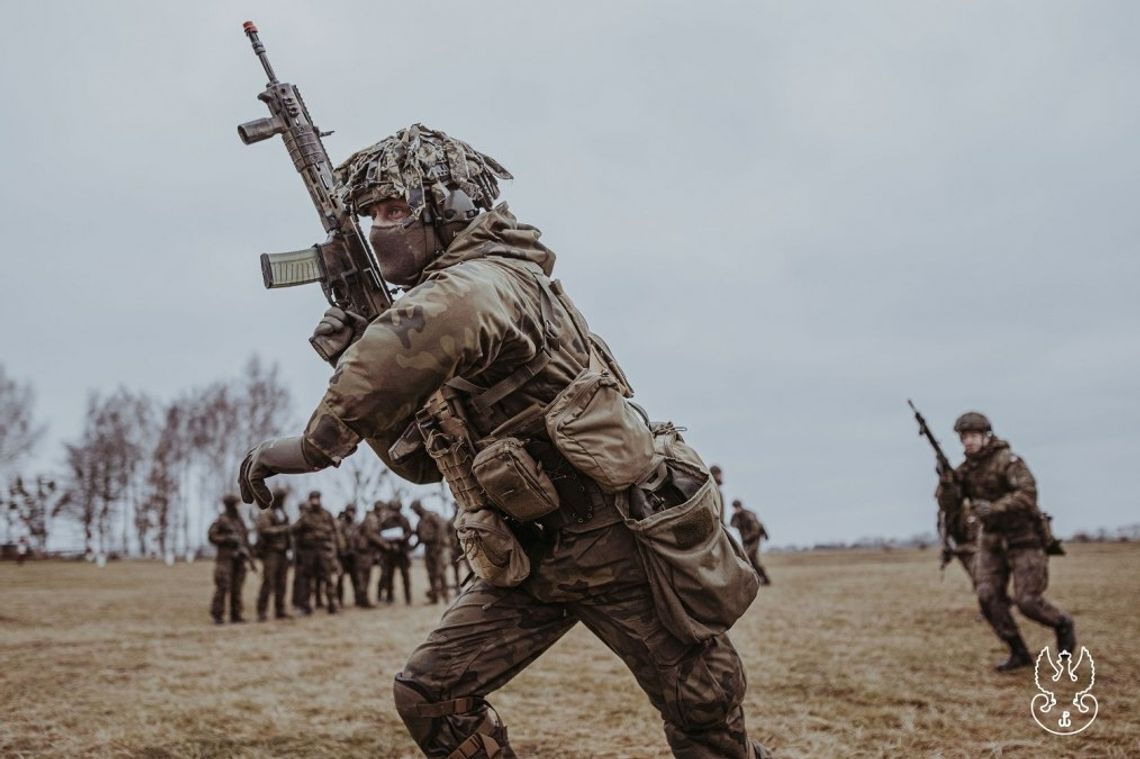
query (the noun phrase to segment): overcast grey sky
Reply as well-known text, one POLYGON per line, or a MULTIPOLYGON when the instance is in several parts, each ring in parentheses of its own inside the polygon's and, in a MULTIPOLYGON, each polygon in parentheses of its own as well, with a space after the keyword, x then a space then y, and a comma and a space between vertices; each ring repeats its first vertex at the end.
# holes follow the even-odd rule
POLYGON ((38 416, 51 425, 38 457, 58 462, 60 440, 78 434, 87 391, 124 385, 165 397, 235 372, 252 351, 280 364, 297 401, 297 428, 319 399, 329 373, 306 342, 325 305, 317 287, 270 292, 261 288, 258 253, 302 247, 321 238, 319 222, 279 140, 246 147, 236 137, 235 124, 264 115, 263 74, 240 28, 246 17, 257 22, 279 77, 298 84, 335 160, 416 120, 447 131, 497 158, 516 175, 503 194, 519 217, 540 227, 559 258, 556 275, 622 361, 650 414, 689 427, 688 439, 726 471, 726 492, 758 510, 777 544, 909 535, 933 527, 933 460, 904 403, 913 397, 958 460, 951 422, 962 409, 981 408, 1030 464, 1059 532, 1140 522, 1131 481, 1140 455, 1140 308, 1137 304, 1140 171, 1139 4, 1051 2, 416 2, 0 2, 0 226, 6 243, 0 287, 0 359, 10 376, 35 384, 38 416))

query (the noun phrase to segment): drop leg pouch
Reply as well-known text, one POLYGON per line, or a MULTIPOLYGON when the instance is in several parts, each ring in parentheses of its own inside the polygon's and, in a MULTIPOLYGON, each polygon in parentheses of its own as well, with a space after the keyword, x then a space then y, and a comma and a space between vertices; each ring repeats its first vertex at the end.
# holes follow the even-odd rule
POLYGON ((689 497, 684 502, 640 519, 630 517, 630 499, 644 497, 633 487, 619 498, 619 508, 626 518, 625 523, 634 535, 662 623, 680 640, 693 643, 703 642, 727 630, 747 609, 757 594, 759 579, 741 548, 721 523, 719 499, 714 481, 704 468, 679 459, 666 457, 673 486, 689 497))

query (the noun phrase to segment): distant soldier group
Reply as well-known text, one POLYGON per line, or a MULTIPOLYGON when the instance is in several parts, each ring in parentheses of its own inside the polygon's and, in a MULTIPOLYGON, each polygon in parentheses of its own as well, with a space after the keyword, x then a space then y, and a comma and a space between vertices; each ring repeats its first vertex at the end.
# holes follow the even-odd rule
POLYGON ((215 591, 209 611, 216 624, 224 624, 228 600, 229 618, 232 623, 243 623, 242 588, 248 569, 255 569, 254 556, 262 563, 262 580, 257 601, 257 621, 267 621, 271 597, 275 619, 291 619, 286 607, 287 575, 291 563, 294 570, 291 606, 304 616, 323 606, 332 615, 344 606, 345 586, 351 587, 355 607, 373 608, 368 591, 374 565, 381 568, 376 597, 391 605, 396 571, 401 574, 405 603, 411 605, 410 556, 415 547, 422 544, 429 583, 427 598, 431 604, 449 600, 448 565, 454 565, 456 589, 460 585, 463 560, 451 561, 455 529, 450 521, 414 500, 411 506, 419 521, 414 531, 400 501, 377 501, 358 523, 356 506, 350 503, 336 518, 322 506, 320 491, 310 492, 296 521, 290 522, 285 510, 286 491, 275 489, 271 506, 258 514, 256 548, 250 541, 248 530, 238 510, 238 497, 227 494, 223 499, 224 510, 211 525, 207 536, 217 551, 215 561, 215 591))

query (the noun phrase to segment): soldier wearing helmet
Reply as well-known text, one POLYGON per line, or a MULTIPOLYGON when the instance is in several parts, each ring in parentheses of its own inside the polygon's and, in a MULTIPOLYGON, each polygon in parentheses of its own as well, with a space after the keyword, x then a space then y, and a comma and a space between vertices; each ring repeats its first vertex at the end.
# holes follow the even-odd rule
MULTIPOLYGON (((539 240, 540 230, 518 221, 505 204, 493 205, 507 172, 496 160, 441 132, 415 125, 351 156, 336 172, 350 205, 373 221, 369 235, 385 278, 406 290, 397 303, 369 323, 337 309, 329 309, 316 332, 340 347, 331 383, 302 436, 263 443, 247 455, 240 477, 245 499, 267 501, 266 477, 335 466, 364 440, 399 476, 416 483, 448 481, 461 509, 456 523, 466 555, 479 579, 467 585, 395 679, 395 705, 415 741, 429 757, 515 757, 504 728, 484 697, 512 679, 580 620, 622 658, 663 718, 667 741, 678 756, 741 758, 765 755, 747 736, 742 705, 746 685, 741 660, 724 632, 698 643, 679 638, 663 623, 633 536, 618 511, 618 495, 573 464, 554 446, 541 415, 575 379, 596 365, 620 399, 632 395, 616 361, 557 282, 550 280, 556 255, 539 240), (498 476, 526 471, 525 491, 497 491, 525 516, 508 521, 504 504, 473 484, 470 452, 488 450, 494 430, 504 457, 529 462, 525 469, 497 468, 498 476)), ((671 481, 667 471, 646 469, 645 488, 656 495, 671 481)))
POLYGON ((988 417, 971 410, 961 415, 953 425, 964 448, 965 460, 951 475, 944 476, 936 493, 940 506, 949 513, 962 512, 977 529, 972 575, 982 612, 998 636, 1009 646, 1010 656, 996 667, 1003 672, 1031 665, 1033 660, 1010 612, 1014 603, 1026 617, 1054 629, 1059 649, 1073 652, 1076 644, 1073 618, 1042 597, 1048 582, 1047 549, 1049 542, 1043 529, 1044 519, 1038 507, 1035 480, 1024 460, 1012 452, 1008 443, 994 435, 988 417), (1007 592, 1011 578, 1013 582, 1013 600, 1007 592))
POLYGON ((223 624, 227 598, 229 602, 230 622, 241 623, 245 621, 243 617, 242 590, 247 568, 252 555, 247 528, 238 510, 239 498, 233 494, 226 494, 222 499, 224 510, 208 528, 208 541, 216 547, 214 576, 215 588, 209 613, 216 624, 223 624))

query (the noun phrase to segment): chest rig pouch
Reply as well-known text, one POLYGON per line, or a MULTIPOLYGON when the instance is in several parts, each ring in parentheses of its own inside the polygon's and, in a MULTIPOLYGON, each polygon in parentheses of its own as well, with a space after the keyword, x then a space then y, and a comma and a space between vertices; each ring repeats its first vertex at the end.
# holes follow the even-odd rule
POLYGON ((508 546, 513 530, 497 530, 487 520, 523 524, 558 516, 555 512, 572 510, 578 523, 589 519, 603 492, 617 493, 650 480, 663 471, 662 456, 655 448, 647 418, 628 399, 633 392, 602 339, 587 331, 573 304, 563 297, 559 286, 537 271, 531 271, 539 291, 543 341, 533 358, 496 384, 485 388, 457 376, 431 397, 416 419, 427 449, 452 489, 464 512, 480 512, 478 520, 471 518, 456 521, 461 543, 478 575, 497 585, 517 584, 525 579, 518 562, 504 561, 503 556, 527 558, 516 540, 508 546), (481 419, 485 430, 494 407, 539 374, 561 347, 554 321, 555 302, 559 304, 590 355, 573 380, 548 404, 537 400, 481 438, 477 438, 465 408, 481 419), (560 491, 576 503, 568 510, 560 491), (493 571, 494 567, 512 567, 508 572, 493 571), (490 567, 493 577, 485 576, 482 567, 490 567))

